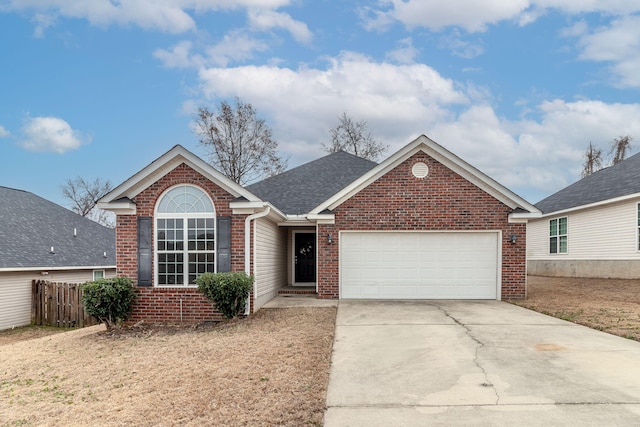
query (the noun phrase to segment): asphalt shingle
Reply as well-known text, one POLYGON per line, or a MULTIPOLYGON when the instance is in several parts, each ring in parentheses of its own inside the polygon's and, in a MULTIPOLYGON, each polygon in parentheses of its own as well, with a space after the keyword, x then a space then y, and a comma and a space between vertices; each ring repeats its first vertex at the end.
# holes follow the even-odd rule
POLYGON ((535 206, 543 212, 548 213, 559 211, 637 193, 640 193, 640 152, 612 166, 596 172, 574 183, 537 203, 535 206))
POLYGON ((0 268, 25 268, 34 267, 53 268, 57 267, 108 266, 115 266, 115 230, 103 226, 56 204, 29 192, 0 186, 0 268), (53 246, 55 254, 49 253, 53 246))
POLYGON ((377 163, 351 154, 343 151, 339 151, 251 185, 246 188, 260 198, 271 203, 285 214, 294 215, 306 214, 367 172, 375 167, 377 163))

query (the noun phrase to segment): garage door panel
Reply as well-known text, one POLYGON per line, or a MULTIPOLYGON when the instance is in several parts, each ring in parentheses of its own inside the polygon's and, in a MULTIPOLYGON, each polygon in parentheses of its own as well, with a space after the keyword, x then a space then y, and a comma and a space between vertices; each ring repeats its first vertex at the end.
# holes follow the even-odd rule
POLYGON ((348 232, 341 234, 340 273, 342 298, 417 299, 496 299, 498 274, 498 232, 447 233, 437 232, 348 232))

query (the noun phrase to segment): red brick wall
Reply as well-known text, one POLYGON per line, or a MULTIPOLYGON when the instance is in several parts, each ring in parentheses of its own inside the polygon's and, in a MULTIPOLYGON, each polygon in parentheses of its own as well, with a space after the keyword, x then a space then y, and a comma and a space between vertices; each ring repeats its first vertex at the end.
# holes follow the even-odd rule
POLYGON ((332 232, 334 244, 328 245, 327 239, 319 238, 318 290, 320 298, 339 298, 339 246, 338 231, 343 230, 424 230, 440 231, 447 230, 502 230, 502 298, 525 298, 526 291, 526 224, 508 224, 508 215, 511 209, 440 163, 423 153, 419 152, 380 178, 335 209, 335 225, 319 225, 318 232, 321 237, 332 232), (412 166, 420 160, 429 166, 429 175, 423 179, 414 178, 411 171, 412 166), (516 234, 518 239, 515 245, 509 242, 510 234, 516 234))
MULTIPOLYGON (((231 239, 232 243, 231 271, 244 271, 244 224, 246 215, 232 215, 229 202, 236 198, 183 163, 145 189, 132 200, 136 203, 136 215, 118 215, 116 231, 116 262, 118 275, 129 277, 137 284, 137 216, 153 216, 157 199, 170 187, 180 184, 192 184, 204 190, 212 198, 216 211, 216 216, 231 216, 231 239)), ((194 288, 171 288, 139 287, 136 300, 130 322, 142 320, 153 322, 180 322, 180 300, 182 300, 182 322, 195 322, 220 319, 220 314, 213 308, 211 303, 194 288)))

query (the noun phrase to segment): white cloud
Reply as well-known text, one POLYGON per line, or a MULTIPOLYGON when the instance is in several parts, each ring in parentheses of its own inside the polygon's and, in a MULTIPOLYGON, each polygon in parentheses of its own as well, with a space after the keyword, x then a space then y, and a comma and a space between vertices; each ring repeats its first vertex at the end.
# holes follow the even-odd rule
POLYGON ((184 40, 176 44, 169 49, 156 49, 153 54, 154 57, 162 62, 165 67, 172 68, 178 68, 197 67, 204 64, 204 59, 199 55, 193 55, 191 54, 193 42, 184 40))
POLYGON ((412 0, 382 0, 378 9, 364 9, 363 17, 365 28, 370 29, 383 30, 389 26, 391 22, 397 21, 409 28, 424 27, 436 31, 448 27, 458 27, 470 32, 478 32, 485 31, 488 26, 505 20, 517 22, 521 25, 527 25, 543 15, 549 10, 554 10, 571 15, 590 13, 600 13, 608 15, 624 15, 640 11, 640 3, 636 0, 587 0, 583 1, 569 0, 487 0, 483 1, 471 0, 446 0, 434 1, 412 0))
POLYGON ((490 104, 493 98, 486 88, 459 84, 443 77, 430 67, 421 64, 401 65, 374 62, 368 58, 351 53, 344 53, 336 58, 329 58, 326 69, 303 67, 294 69, 265 66, 201 69, 200 74, 203 94, 211 99, 238 96, 254 105, 259 113, 271 126, 283 152, 291 153, 291 166, 316 158, 322 154, 320 143, 327 142, 329 130, 343 111, 357 120, 366 120, 374 136, 390 146, 390 152, 397 150, 419 135, 425 134, 513 190, 535 202, 578 179, 582 164, 582 155, 589 141, 606 149, 611 140, 621 135, 640 135, 640 104, 608 104, 598 101, 587 100, 572 102, 556 99, 528 108, 530 114, 523 120, 510 120, 499 116, 490 104))
POLYGON ((6 128, 1 125, 0 126, 0 138, 5 138, 11 135, 11 134, 6 128))
POLYGON ((305 43, 309 43, 312 38, 312 34, 305 23, 293 19, 288 13, 278 12, 271 10, 253 10, 250 10, 248 15, 251 28, 255 30, 266 31, 276 28, 281 28, 287 30, 298 42, 305 43))
POLYGON ((390 145, 393 152, 423 133, 510 188, 534 202, 577 180, 581 170, 583 152, 590 141, 606 150, 610 141, 621 135, 640 135, 640 104, 611 104, 589 100, 570 102, 558 99, 544 102, 530 109, 529 119, 513 120, 501 118, 487 101, 492 98, 486 89, 459 85, 424 65, 397 65, 374 62, 365 57, 345 52, 337 58, 330 58, 327 69, 309 68, 292 69, 262 66, 203 69, 200 74, 203 93, 211 98, 239 96, 254 105, 259 113, 273 128, 282 150, 292 155, 292 166, 322 155, 320 143, 327 142, 329 130, 343 111, 358 120, 367 120, 370 129, 377 138, 390 145))
POLYGON ((414 62, 415 57, 419 54, 419 50, 413 46, 412 39, 411 37, 400 40, 398 48, 389 52, 387 52, 386 57, 388 59, 399 64, 410 64, 414 62))
POLYGON ((532 203, 579 179, 583 160, 583 154, 590 141, 607 151, 612 140, 621 135, 640 135, 640 124, 634 118, 640 114, 640 104, 608 104, 598 101, 567 102, 563 100, 551 100, 538 105, 535 111, 541 118, 511 121, 498 117, 493 109, 486 104, 473 106, 450 121, 439 123, 432 129, 431 137, 506 186, 532 198, 532 203))
POLYGON ((126 1, 96 0, 11 0, 0 6, 0 10, 33 11, 36 17, 36 29, 35 34, 41 36, 46 28, 59 17, 86 19, 93 25, 101 26, 118 25, 134 25, 146 29, 150 29, 172 33, 180 33, 196 30, 196 24, 191 14, 219 10, 228 10, 246 8, 274 9, 289 4, 290 0, 131 0, 126 1))
POLYGON ((588 34, 585 25, 575 28, 573 32, 568 31, 567 34, 579 36, 579 44, 582 49, 579 59, 612 63, 610 68, 616 79, 615 84, 626 87, 640 87, 640 40, 640 16, 628 16, 613 20, 608 26, 598 28, 588 34))
POLYGON ((204 53, 196 53, 192 42, 187 40, 179 42, 169 49, 156 49, 152 55, 161 61, 165 67, 172 68, 188 68, 190 67, 199 68, 207 66, 219 66, 226 67, 232 62, 239 62, 252 59, 255 52, 264 51, 268 49, 268 45, 263 41, 252 37, 245 32, 240 30, 236 30, 226 34, 217 44, 204 48, 204 53))
POLYGON ((318 156, 321 142, 327 142, 329 131, 335 124, 339 115, 344 112, 358 120, 367 120, 373 132, 398 148, 440 120, 446 120, 451 113, 448 107, 468 103, 466 95, 454 85, 453 81, 444 78, 431 68, 423 64, 401 65, 373 62, 369 58, 351 53, 344 53, 336 58, 327 58, 328 65, 325 69, 304 67, 296 69, 282 68, 274 66, 243 66, 231 68, 217 68, 201 69, 200 76, 203 94, 210 98, 228 98, 237 96, 254 105, 260 114, 266 116, 280 142, 282 150, 293 154, 298 161, 309 160, 318 156))
POLYGON ((439 39, 438 46, 441 48, 450 50, 453 55, 468 59, 476 57, 484 53, 484 47, 479 43, 474 43, 464 40, 458 30, 454 30, 451 34, 444 35, 439 39))
POLYGON ((384 12, 380 12, 375 15, 375 20, 384 22, 391 18, 400 22, 409 28, 422 27, 438 30, 451 26, 460 27, 470 32, 484 31, 488 25, 504 20, 515 19, 529 6, 529 0, 487 0, 480 2, 476 0, 444 0, 440 1, 402 0, 387 0, 382 3, 392 6, 384 12))
POLYGON ((72 129, 70 125, 63 119, 49 116, 50 117, 38 117, 30 118, 22 128, 25 138, 21 143, 24 148, 30 151, 43 152, 53 152, 61 154, 69 150, 78 149, 81 145, 89 140, 79 132, 72 129))
POLYGON ((48 28, 56 23, 56 17, 49 14, 41 13, 36 13, 32 19, 32 21, 35 25, 34 34, 33 32, 34 37, 39 38, 43 38, 46 30, 48 28))
MULTIPOLYGON (((374 31, 383 32, 387 30, 395 21, 391 13, 386 10, 378 10, 368 6, 364 6, 357 9, 357 13, 363 27, 368 31, 374 31)), ((384 1, 379 3, 384 4, 384 1)))
POLYGON ((172 3, 158 0, 154 1, 134 0, 118 2, 113 2, 109 0, 93 0, 89 1, 79 0, 13 0, 4 8, 9 10, 34 11, 35 15, 42 17, 37 21, 36 34, 41 36, 44 30, 58 17, 85 19, 93 25, 99 26, 120 25, 134 25, 147 29, 152 29, 174 33, 189 31, 195 29, 195 22, 187 12, 177 3, 172 3))
POLYGON ((215 45, 207 48, 206 52, 209 65, 226 66, 231 62, 237 62, 251 59, 255 52, 264 51, 268 49, 268 45, 264 42, 258 39, 251 37, 243 31, 238 30, 225 35, 222 41, 215 45))
POLYGON ((540 9, 553 9, 561 11, 568 14, 601 13, 612 15, 621 15, 640 11, 640 5, 637 0, 583 0, 579 1, 573 0, 531 0, 531 4, 540 9))

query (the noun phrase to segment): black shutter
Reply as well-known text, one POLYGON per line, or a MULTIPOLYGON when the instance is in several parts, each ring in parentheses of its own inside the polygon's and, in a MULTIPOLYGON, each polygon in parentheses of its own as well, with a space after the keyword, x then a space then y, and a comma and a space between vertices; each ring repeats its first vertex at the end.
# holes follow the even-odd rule
POLYGON ((221 216, 217 218, 217 230, 217 272, 227 272, 231 271, 231 217, 227 216, 221 216))
POLYGON ((137 217, 137 235, 138 257, 138 286, 152 286, 152 230, 152 217, 137 217))

